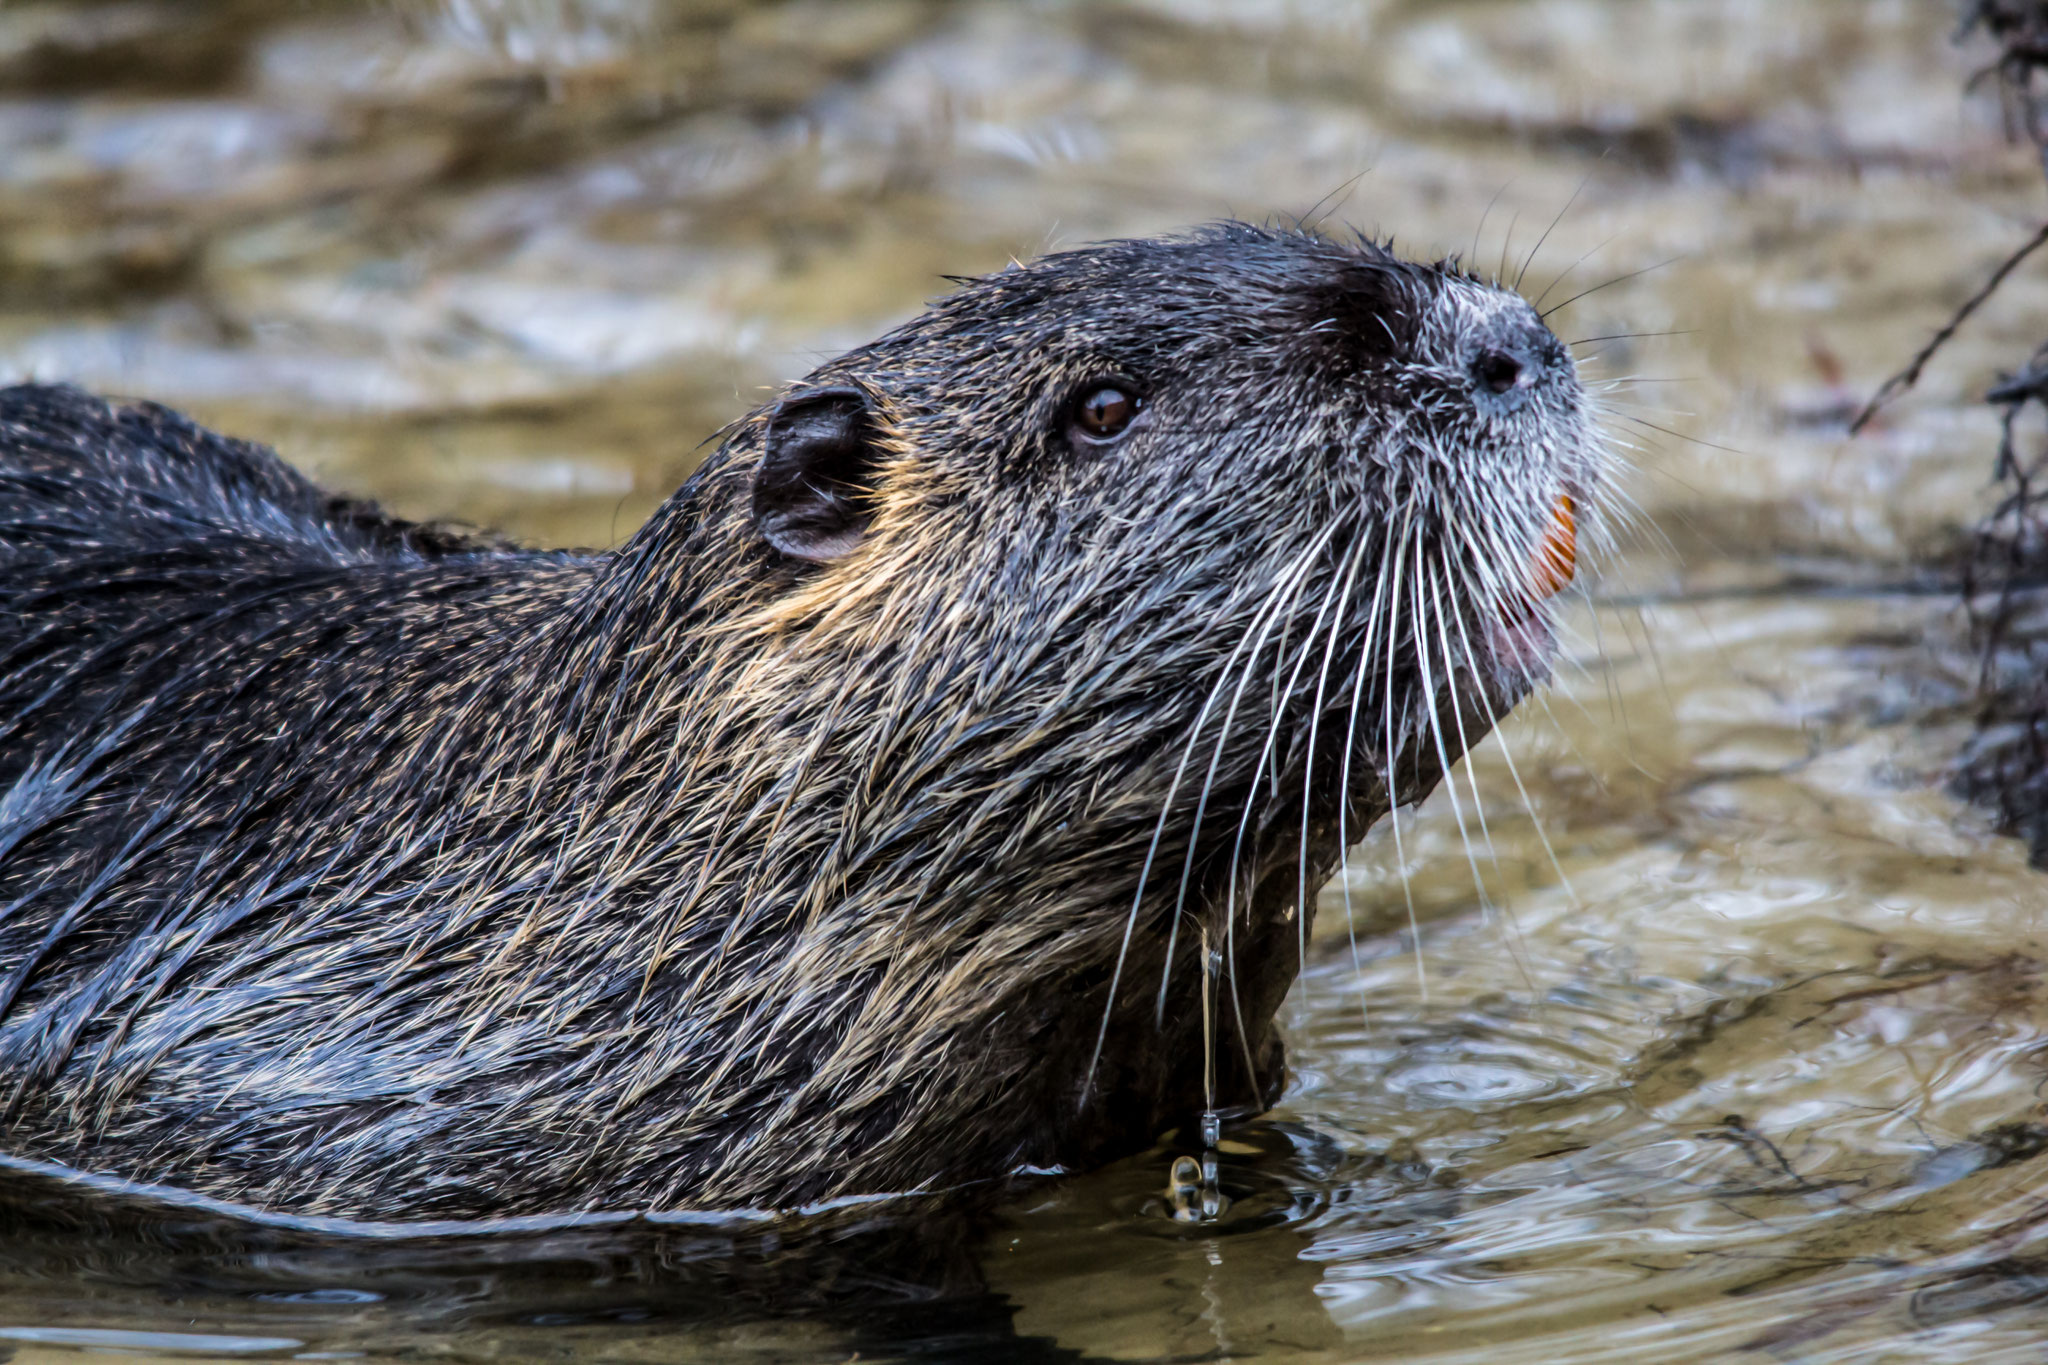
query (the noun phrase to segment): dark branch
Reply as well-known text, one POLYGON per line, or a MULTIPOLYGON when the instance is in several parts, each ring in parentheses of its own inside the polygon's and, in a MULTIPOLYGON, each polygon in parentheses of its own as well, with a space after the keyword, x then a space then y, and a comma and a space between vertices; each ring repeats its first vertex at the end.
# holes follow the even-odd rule
POLYGON ((1996 269, 1983 286, 1960 307, 1905 368, 1888 378, 1849 425, 1849 435, 1857 435, 1888 402, 1913 387, 1932 358, 1956 333, 1964 322, 1998 289, 2007 277, 2037 249, 2048 242, 2048 224, 2044 224, 2035 234, 1996 269))

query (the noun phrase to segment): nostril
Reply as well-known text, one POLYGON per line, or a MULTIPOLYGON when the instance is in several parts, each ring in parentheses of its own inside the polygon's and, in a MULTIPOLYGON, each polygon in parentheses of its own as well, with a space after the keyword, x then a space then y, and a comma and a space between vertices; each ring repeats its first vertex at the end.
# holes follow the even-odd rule
POLYGON ((1493 393, 1502 394, 1516 387, 1521 380, 1523 371, 1522 363, 1513 356, 1499 350, 1488 350, 1481 353, 1473 363, 1472 372, 1478 382, 1493 393))

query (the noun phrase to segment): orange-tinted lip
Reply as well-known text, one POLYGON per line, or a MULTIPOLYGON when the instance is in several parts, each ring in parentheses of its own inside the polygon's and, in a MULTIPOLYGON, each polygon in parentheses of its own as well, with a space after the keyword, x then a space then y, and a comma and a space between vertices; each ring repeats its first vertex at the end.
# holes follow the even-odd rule
POLYGON ((1553 504, 1550 523, 1534 557, 1531 586, 1533 601, 1543 601, 1561 591, 1574 578, 1576 558, 1576 531, 1575 502, 1570 494, 1562 493, 1553 504))

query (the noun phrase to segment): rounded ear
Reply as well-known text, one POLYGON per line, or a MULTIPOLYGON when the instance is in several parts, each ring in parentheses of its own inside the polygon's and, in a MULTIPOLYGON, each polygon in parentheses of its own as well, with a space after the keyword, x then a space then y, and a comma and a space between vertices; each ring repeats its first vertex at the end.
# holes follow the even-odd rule
POLYGON ((836 387, 799 392, 783 399, 767 422, 762 459, 754 478, 752 508, 757 530, 770 545, 786 555, 813 562, 826 562, 847 555, 861 543, 870 519, 864 496, 873 490, 877 450, 866 394, 853 387, 836 387))

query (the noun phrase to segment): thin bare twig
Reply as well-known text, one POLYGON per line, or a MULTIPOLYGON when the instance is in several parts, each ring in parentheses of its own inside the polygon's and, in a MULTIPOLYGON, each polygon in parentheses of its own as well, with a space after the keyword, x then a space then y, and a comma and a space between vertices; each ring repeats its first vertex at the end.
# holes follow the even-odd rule
POLYGON ((1859 412, 1848 428, 1850 436, 1858 434, 1885 404, 1914 386, 1932 357, 1954 336, 1961 326, 2000 286, 2007 277, 2036 250, 2048 242, 2048 224, 2044 224, 2033 236, 1998 267, 1980 289, 1960 307, 1905 368, 1888 378, 1859 412))

